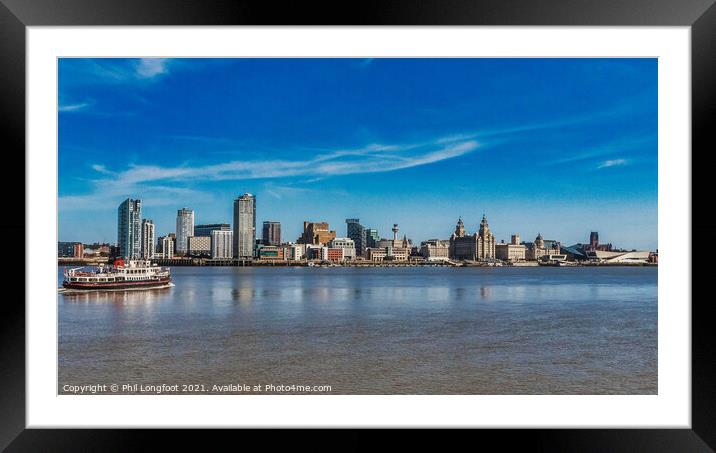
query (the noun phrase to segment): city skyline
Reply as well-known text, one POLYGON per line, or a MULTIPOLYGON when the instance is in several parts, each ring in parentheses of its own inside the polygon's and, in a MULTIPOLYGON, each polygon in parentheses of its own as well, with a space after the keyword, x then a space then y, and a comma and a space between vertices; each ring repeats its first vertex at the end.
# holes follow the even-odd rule
POLYGON ((355 218, 387 238, 394 222, 415 242, 448 238, 459 216, 473 232, 485 212, 498 242, 516 234, 529 241, 540 232, 565 244, 587 242, 591 230, 621 248, 657 249, 656 59, 429 59, 423 60, 379 59, 198 60, 60 59, 59 241, 112 242, 117 237, 116 208, 125 198, 141 199, 143 216, 154 220, 157 237, 174 231, 175 211, 184 207, 194 210, 196 224, 232 223, 232 201, 247 191, 257 196, 256 222, 281 221, 283 240, 296 241, 304 221, 327 222, 342 236, 346 235, 345 219, 355 218))

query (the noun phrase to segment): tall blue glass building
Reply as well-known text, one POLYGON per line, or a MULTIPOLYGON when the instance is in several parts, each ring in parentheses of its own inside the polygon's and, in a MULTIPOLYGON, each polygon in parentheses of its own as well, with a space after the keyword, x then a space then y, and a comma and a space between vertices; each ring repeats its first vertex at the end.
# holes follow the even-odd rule
POLYGON ((118 238, 117 243, 119 250, 119 256, 128 259, 137 259, 141 257, 141 200, 136 200, 128 198, 119 205, 118 212, 118 238))
POLYGON ((356 256, 363 256, 366 248, 366 229, 359 223, 359 219, 355 218, 346 219, 347 229, 347 236, 355 242, 356 256))

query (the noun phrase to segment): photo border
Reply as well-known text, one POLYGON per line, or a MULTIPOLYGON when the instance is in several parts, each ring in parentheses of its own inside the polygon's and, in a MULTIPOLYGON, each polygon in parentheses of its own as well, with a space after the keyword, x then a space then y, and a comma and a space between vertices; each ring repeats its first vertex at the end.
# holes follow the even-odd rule
MULTIPOLYGON (((714 149, 716 140, 713 136, 716 100, 716 9, 712 0, 679 2, 636 0, 621 2, 612 0, 586 5, 580 2, 556 1, 477 1, 469 3, 454 1, 364 3, 350 16, 300 4, 278 9, 275 4, 220 2, 172 2, 159 0, 136 2, 73 0, 59 5, 49 0, 0 0, 0 105, 3 111, 5 155, 15 157, 18 161, 7 164, 6 168, 24 168, 25 142, 25 75, 26 27, 38 25, 252 25, 280 24, 441 25, 690 25, 692 38, 692 162, 698 148, 703 154, 714 149)), ((716 357, 706 298, 693 298, 692 311, 692 430, 519 430, 522 439, 528 438, 544 447, 622 450, 631 449, 709 451, 716 446, 714 373, 711 369, 716 357)), ((2 391, 0 395, 0 448, 9 445, 10 452, 31 449, 86 449, 103 445, 107 442, 129 444, 135 442, 144 430, 26 430, 25 389, 25 318, 24 305, 9 297, 2 309, 2 391)), ((710 190, 705 184, 708 165, 692 166, 692 206, 701 206, 710 190)), ((16 196, 14 212, 24 215, 8 216, 2 231, 9 237, 25 237, 25 205, 16 196)), ((692 208, 691 229, 694 238, 707 238, 716 231, 715 225, 707 220, 697 221, 692 208)), ((699 254, 693 253, 692 282, 705 281, 704 266, 698 267, 699 254)), ((5 263, 6 272, 17 271, 17 262, 5 263)), ((180 440, 186 436, 162 430, 162 434, 180 440)), ((503 434, 490 430, 489 435, 504 441, 503 434)), ((24 255, 21 264, 26 269, 24 255)))

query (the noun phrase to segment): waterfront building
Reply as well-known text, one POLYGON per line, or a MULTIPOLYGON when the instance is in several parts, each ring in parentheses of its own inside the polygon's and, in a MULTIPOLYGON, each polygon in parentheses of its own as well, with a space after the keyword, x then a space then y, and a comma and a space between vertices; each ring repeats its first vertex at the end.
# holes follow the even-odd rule
POLYGON ((327 247, 321 245, 307 244, 305 246, 305 258, 309 260, 327 260, 327 247))
POLYGON ((82 258, 84 255, 84 248, 82 243, 76 242, 58 242, 58 257, 67 258, 82 258))
POLYGON ((408 240, 405 234, 402 239, 398 239, 398 235, 399 229, 398 224, 393 224, 392 230, 393 234, 393 239, 381 239, 375 242, 375 246, 366 249, 366 259, 373 261, 393 260, 400 261, 407 260, 411 254, 412 248, 412 240, 408 240))
POLYGON ((229 259, 233 257, 233 231, 229 230, 212 230, 211 235, 211 255, 212 259, 229 259))
POLYGON ((325 247, 325 259, 329 261, 337 262, 341 262, 347 259, 344 253, 348 249, 329 247, 325 247))
POLYGON ((303 234, 298 240, 299 243, 317 245, 325 245, 336 237, 336 232, 329 229, 329 224, 326 222, 314 222, 304 221, 303 226, 303 234))
POLYGON ((255 253, 256 233, 256 197, 248 192, 239 197, 234 201, 233 214, 233 226, 234 230, 233 241, 233 254, 235 258, 242 259, 249 259, 253 258, 255 253))
POLYGON ((585 250, 585 244, 576 244, 568 246, 560 246, 560 253, 567 255, 567 260, 572 261, 582 261, 588 259, 585 250))
POLYGON ((526 258, 526 246, 522 244, 509 244, 501 243, 495 245, 495 257, 500 260, 513 262, 524 261, 526 258))
POLYGON ((651 251, 613 251, 593 250, 591 251, 587 251, 586 254, 589 260, 609 264, 645 264, 650 262, 651 251))
POLYGON ((257 253, 259 259, 266 260, 284 260, 284 250, 282 247, 270 245, 265 245, 258 249, 257 253))
POLYGON ((560 246, 558 242, 554 240, 544 240, 543 236, 539 232, 533 243, 525 243, 526 249, 526 260, 540 260, 543 256, 550 255, 560 255, 560 246))
POLYGON ((183 208, 177 211, 176 226, 176 246, 175 250, 177 254, 184 254, 188 252, 188 239, 190 236, 194 236, 194 214, 193 210, 183 208))
POLYGON ((141 257, 141 200, 128 198, 119 205, 118 210, 118 239, 119 257, 127 259, 137 259, 141 257))
POLYGON ((412 249, 412 240, 407 238, 405 236, 401 239, 386 239, 384 238, 377 241, 374 248, 384 248, 388 247, 399 248, 403 248, 412 249))
POLYGON ((526 253, 527 247, 523 244, 520 243, 520 234, 513 234, 509 244, 501 243, 495 245, 495 257, 500 260, 513 262, 524 261, 526 258, 526 253))
POLYGON ((58 242, 58 257, 73 257, 74 253, 74 242, 58 242))
POLYGON ((398 235, 399 229, 398 224, 394 224, 391 230, 393 233, 393 239, 380 239, 375 242, 375 247, 378 248, 386 248, 386 247, 410 249, 412 246, 412 240, 408 239, 405 234, 402 239, 398 239, 398 235))
POLYGON ((384 248, 368 248, 366 252, 366 259, 373 262, 392 261, 408 261, 410 254, 410 249, 386 247, 384 248))
POLYGON ((451 259, 477 261, 495 259, 495 240, 494 236, 491 232, 485 215, 484 214, 478 231, 471 235, 466 232, 463 220, 460 217, 456 226, 455 232, 451 235, 449 255, 451 259))
POLYGON ((202 236, 211 237, 213 231, 229 231, 232 229, 228 223, 219 223, 217 224, 207 224, 195 225, 194 230, 194 236, 197 237, 202 236))
POLYGON ((366 248, 369 247, 373 247, 373 248, 377 246, 377 243, 380 239, 377 229, 368 228, 364 231, 366 231, 366 248))
POLYGON ((568 258, 566 254, 549 254, 541 256, 540 261, 547 263, 565 262, 568 258))
POLYGON ((141 239, 141 257, 144 259, 150 259, 154 258, 155 248, 155 226, 151 219, 143 219, 141 227, 142 234, 141 239))
POLYGON ((264 221, 262 228, 262 240, 264 245, 277 246, 281 244, 281 226, 280 222, 274 221, 264 221))
POLYGON ((167 235, 168 236, 163 236, 159 238, 159 249, 160 257, 166 259, 172 259, 174 256, 174 247, 175 241, 171 236, 167 235))
POLYGON ((353 239, 349 238, 342 238, 336 237, 327 244, 331 248, 339 248, 343 250, 342 255, 342 259, 351 260, 356 258, 357 251, 357 247, 353 239))
POLYGON ((188 243, 188 254, 192 256, 209 256, 211 253, 211 237, 201 236, 190 236, 187 241, 188 243))
POLYGON ((355 247, 355 253, 359 256, 363 256, 367 245, 367 235, 366 228, 361 225, 358 218, 352 218, 346 219, 347 233, 347 237, 353 240, 355 247))
POLYGON ((448 240, 430 239, 421 243, 419 251, 419 255, 430 261, 437 260, 444 260, 449 258, 450 241, 448 240))
POLYGON ((305 258, 306 244, 290 244, 285 247, 286 249, 284 255, 287 259, 295 261, 301 260, 305 258))

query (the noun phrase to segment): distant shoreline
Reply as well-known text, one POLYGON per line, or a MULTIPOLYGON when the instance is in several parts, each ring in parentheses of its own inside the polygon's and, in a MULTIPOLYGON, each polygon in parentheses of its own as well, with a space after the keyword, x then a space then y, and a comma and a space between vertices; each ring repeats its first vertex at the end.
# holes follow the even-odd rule
MULTIPOLYGON (((249 261, 223 260, 217 261, 206 259, 173 259, 169 260, 161 259, 152 261, 162 266, 175 267, 276 267, 284 268, 291 267, 344 268, 364 268, 375 267, 379 268, 392 267, 454 267, 465 268, 484 267, 488 268, 501 267, 511 268, 550 267, 562 267, 566 268, 577 267, 658 267, 658 263, 585 263, 569 262, 563 265, 541 264, 535 261, 520 262, 511 264, 496 264, 476 262, 445 262, 437 261, 433 262, 403 261, 390 263, 382 262, 365 262, 331 263, 308 261, 249 261)), ((58 260, 58 266, 96 266, 100 264, 107 264, 107 261, 89 260, 58 260)))

